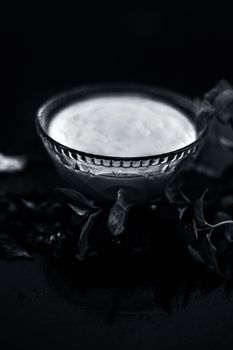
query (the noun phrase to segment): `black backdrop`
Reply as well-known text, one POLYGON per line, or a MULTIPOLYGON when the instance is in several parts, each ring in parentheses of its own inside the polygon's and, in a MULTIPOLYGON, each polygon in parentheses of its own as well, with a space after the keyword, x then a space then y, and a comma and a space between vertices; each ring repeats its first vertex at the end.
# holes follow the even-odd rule
POLYGON ((133 81, 156 85, 176 90, 191 96, 201 95, 223 77, 232 82, 233 78, 232 64, 233 60, 232 49, 233 44, 232 21, 233 5, 222 2, 215 3, 188 1, 183 5, 175 1, 117 1, 109 0, 89 1, 58 1, 52 0, 44 2, 40 1, 8 2, 2 9, 2 28, 1 55, 4 61, 1 65, 1 79, 4 92, 2 102, 4 112, 1 116, 0 146, 3 151, 13 153, 32 151, 38 149, 39 142, 36 136, 34 126, 34 115, 39 105, 52 94, 76 85, 105 81, 133 81))
MULTIPOLYGON (((41 152, 42 146, 35 132, 34 119, 36 111, 41 103, 53 94, 77 85, 105 81, 132 81, 156 85, 175 90, 190 96, 200 96, 220 79, 225 78, 233 83, 233 36, 232 23, 233 5, 226 4, 222 1, 217 4, 197 1, 188 1, 183 5, 168 0, 148 2, 144 0, 138 1, 105 0, 61 1, 24 1, 13 2, 8 0, 4 7, 1 4, 1 83, 2 89, 0 129, 0 150, 8 153, 41 152)), ((214 294, 200 300, 186 311, 168 317, 156 311, 153 315, 149 313, 139 318, 132 318, 131 324, 127 319, 113 327, 106 327, 102 320, 102 313, 92 312, 93 300, 99 300, 94 291, 83 300, 61 283, 56 270, 47 263, 43 265, 36 258, 34 262, 6 263, 1 261, 0 268, 1 283, 0 328, 0 349, 72 349, 83 348, 82 342, 92 348, 94 343, 102 349, 119 348, 128 343, 127 348, 147 348, 149 343, 157 345, 164 349, 220 349, 232 349, 232 304, 225 300, 218 291, 214 294), (84 307, 66 301, 66 297, 84 301, 84 307), (91 311, 84 309, 89 302, 91 311)), ((37 185, 47 180, 51 186, 51 177, 42 170, 34 177, 37 167, 32 176, 23 175, 16 181, 12 178, 5 178, 8 190, 24 187, 32 182, 37 185)), ((111 305, 111 294, 100 297, 107 310, 111 305)), ((137 299, 132 299, 133 306, 137 299)), ((116 308, 114 300, 112 309, 116 308)), ((129 311, 132 306, 129 301, 129 311)))

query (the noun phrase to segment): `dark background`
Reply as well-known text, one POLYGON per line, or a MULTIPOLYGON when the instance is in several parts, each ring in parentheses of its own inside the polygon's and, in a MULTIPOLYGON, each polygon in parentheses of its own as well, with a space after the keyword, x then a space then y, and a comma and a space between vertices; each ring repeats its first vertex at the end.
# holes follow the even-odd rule
MULTIPOLYGON (((1 67, 2 103, 0 137, 0 151, 12 154, 31 153, 41 153, 42 146, 35 130, 34 119, 38 107, 53 94, 82 84, 109 81, 125 81, 146 83, 171 89, 192 97, 201 96, 223 78, 233 83, 233 35, 232 24, 233 4, 191 1, 182 4, 175 1, 123 1, 119 0, 79 1, 8 1, 1 9, 1 67)), ((214 287, 209 294, 192 293, 190 303, 186 308, 176 295, 172 311, 162 309, 159 301, 156 305, 156 290, 145 285, 138 289, 131 287, 122 290, 120 285, 109 286, 107 269, 104 289, 97 276, 83 272, 84 278, 92 287, 87 292, 83 286, 79 286, 79 274, 73 276, 79 287, 77 291, 68 280, 68 271, 62 272, 49 260, 39 257, 31 261, 0 262, 0 349, 89 349, 95 348, 108 349, 191 349, 232 349, 233 301, 225 296, 223 290, 214 287)), ((47 180, 48 186, 54 186, 54 172, 46 172, 43 166, 23 175, 1 176, 1 186, 6 190, 23 192, 30 187, 42 190, 47 180)), ((172 270, 167 275, 163 275, 161 280, 173 284, 172 270)), ((116 273, 121 274, 116 265, 116 273)))
POLYGON ((2 11, 2 30, 1 53, 3 60, 1 67, 1 84, 4 89, 4 95, 2 101, 5 113, 1 117, 0 147, 7 152, 18 153, 37 149, 39 142, 33 129, 34 115, 39 105, 52 95, 62 90, 83 84, 105 81, 135 81, 160 86, 175 90, 191 96, 200 96, 220 79, 225 78, 231 82, 233 78, 232 64, 233 60, 232 48, 233 44, 232 21, 233 5, 223 3, 188 1, 184 4, 173 1, 117 1, 109 0, 89 1, 60 1, 44 1, 7 2, 2 11))

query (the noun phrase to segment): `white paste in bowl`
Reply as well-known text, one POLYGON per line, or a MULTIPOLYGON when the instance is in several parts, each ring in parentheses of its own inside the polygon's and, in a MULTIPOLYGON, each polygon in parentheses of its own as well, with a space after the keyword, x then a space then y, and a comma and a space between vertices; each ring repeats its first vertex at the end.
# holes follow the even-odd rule
POLYGON ((50 123, 48 130, 49 134, 53 139, 62 144, 77 150, 89 153, 108 156, 129 157, 137 157, 154 155, 173 151, 183 147, 195 141, 196 137, 195 127, 183 113, 172 106, 159 101, 141 96, 133 95, 114 95, 110 96, 103 96, 90 98, 80 102, 76 102, 61 110, 54 116, 50 123))

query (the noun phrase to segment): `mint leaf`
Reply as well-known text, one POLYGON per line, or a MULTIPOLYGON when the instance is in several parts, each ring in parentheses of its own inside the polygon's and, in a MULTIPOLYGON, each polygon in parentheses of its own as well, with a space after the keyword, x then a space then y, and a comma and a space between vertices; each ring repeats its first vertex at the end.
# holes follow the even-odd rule
POLYGON ((90 237, 91 229, 96 219, 96 218, 100 212, 101 211, 97 212, 89 214, 89 215, 86 221, 83 225, 81 229, 81 232, 78 241, 78 252, 76 255, 76 256, 79 260, 83 260, 86 254, 89 249, 89 241, 90 237))
POLYGON ((199 199, 194 202, 194 209, 193 207, 194 213, 194 218, 198 226, 202 227, 206 226, 210 226, 209 225, 206 221, 204 216, 204 212, 203 208, 204 204, 204 198, 208 190, 206 189, 203 193, 199 199))
POLYGON ((124 190, 120 189, 117 194, 117 199, 115 203, 111 209, 109 214, 108 219, 107 225, 110 231, 113 236, 117 236, 123 233, 125 229, 128 214, 131 204, 126 201, 124 190))
POLYGON ((79 192, 73 189, 69 188, 57 188, 57 191, 64 200, 67 201, 71 208, 75 211, 80 215, 83 215, 83 211, 88 211, 93 212, 98 211, 101 209, 95 205, 93 201, 89 200, 83 195, 79 192), (80 209, 80 214, 79 212, 80 209))

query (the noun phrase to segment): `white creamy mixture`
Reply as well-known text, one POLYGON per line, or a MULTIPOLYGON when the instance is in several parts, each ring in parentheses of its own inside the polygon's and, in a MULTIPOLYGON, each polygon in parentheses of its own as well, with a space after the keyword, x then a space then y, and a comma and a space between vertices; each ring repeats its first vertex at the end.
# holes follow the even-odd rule
POLYGON ((178 110, 164 103, 149 98, 131 95, 114 95, 116 96, 97 97, 74 103, 58 112, 53 118, 49 126, 49 134, 53 139, 66 146, 82 151, 95 154, 111 156, 127 157, 148 156, 173 151, 193 142, 196 138, 196 134, 195 129, 191 122, 178 110))

